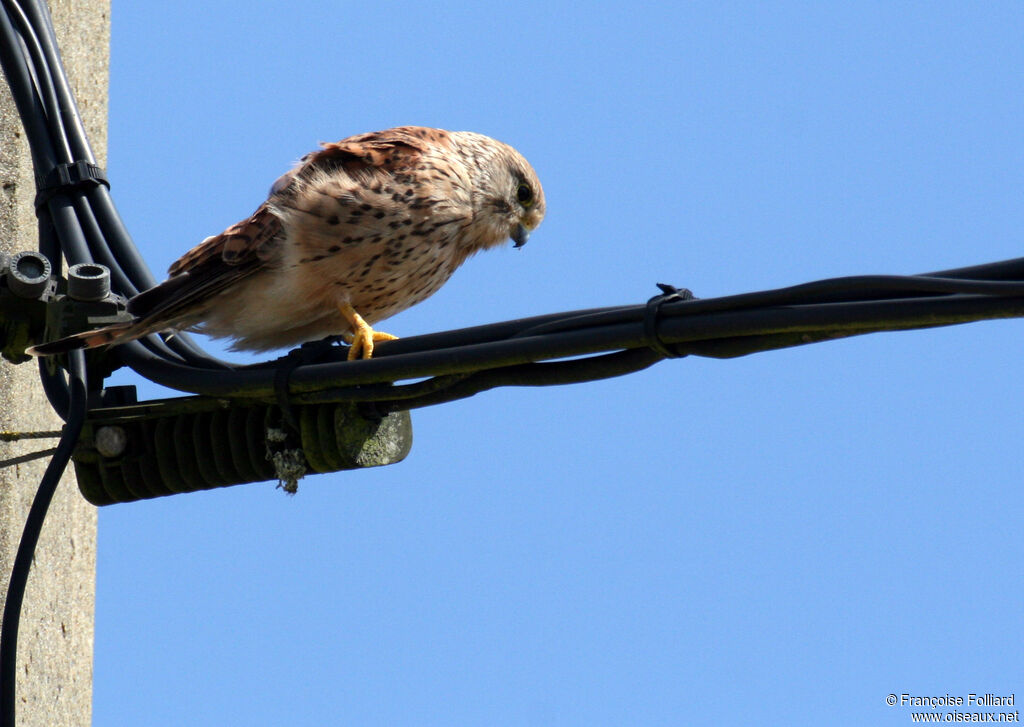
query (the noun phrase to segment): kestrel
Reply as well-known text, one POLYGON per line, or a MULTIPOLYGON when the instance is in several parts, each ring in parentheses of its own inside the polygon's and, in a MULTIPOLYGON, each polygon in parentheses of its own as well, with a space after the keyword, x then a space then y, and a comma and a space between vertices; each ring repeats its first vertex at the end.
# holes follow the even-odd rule
POLYGON ((545 215, 545 201, 541 185, 529 163, 512 147, 480 134, 407 126, 349 137, 310 153, 272 185, 269 197, 252 216, 206 239, 170 266, 168 280, 131 298, 127 309, 136 319, 34 346, 29 353, 44 355, 125 342, 156 332, 184 329, 233 340, 232 350, 270 350, 338 334, 351 342, 348 358, 371 358, 375 342, 396 338, 372 329, 371 325, 426 299, 443 285, 462 262, 476 252, 497 246, 509 238, 520 248, 545 215))

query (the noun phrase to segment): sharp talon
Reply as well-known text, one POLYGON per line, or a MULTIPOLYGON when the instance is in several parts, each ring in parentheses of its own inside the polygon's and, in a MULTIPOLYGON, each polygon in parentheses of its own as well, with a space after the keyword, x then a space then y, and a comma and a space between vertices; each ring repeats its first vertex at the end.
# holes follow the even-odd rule
POLYGON ((387 333, 375 331, 347 302, 339 306, 340 311, 352 328, 352 332, 343 334, 343 338, 350 343, 350 348, 347 356, 348 360, 364 359, 371 359, 375 342, 391 340, 397 340, 396 336, 387 333))

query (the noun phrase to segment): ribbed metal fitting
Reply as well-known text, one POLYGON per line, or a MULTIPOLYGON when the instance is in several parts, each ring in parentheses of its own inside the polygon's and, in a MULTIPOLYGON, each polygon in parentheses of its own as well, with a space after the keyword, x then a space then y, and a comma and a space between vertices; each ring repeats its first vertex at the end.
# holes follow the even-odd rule
POLYGON ((41 254, 31 251, 24 251, 16 254, 11 258, 7 275, 10 289, 18 296, 24 298, 36 298, 40 296, 46 291, 51 273, 51 267, 49 261, 41 254))
POLYGON ((110 270, 105 266, 94 263, 80 263, 70 267, 68 275, 68 295, 75 300, 86 301, 94 301, 103 300, 110 292, 110 270))

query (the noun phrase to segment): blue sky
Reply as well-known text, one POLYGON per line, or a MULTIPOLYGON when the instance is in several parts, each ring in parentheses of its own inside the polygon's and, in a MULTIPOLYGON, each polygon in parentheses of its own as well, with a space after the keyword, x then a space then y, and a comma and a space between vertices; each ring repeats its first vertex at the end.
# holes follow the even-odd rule
MULTIPOLYGON (((95 725, 448 725, 906 724, 910 709, 885 705, 886 694, 955 695, 1024 692, 1020 645, 1024 619, 1020 362, 1024 324, 1001 320, 938 330, 875 335, 724 361, 685 358, 616 380, 570 387, 499 390, 413 413, 415 441, 407 461, 387 468, 306 478, 293 498, 265 483, 114 507, 100 511, 94 710, 95 725)), ((523 250, 502 249, 470 260, 436 296, 382 326, 396 335, 411 335, 543 313, 645 301, 665 281, 708 298, 847 274, 921 272, 1021 256, 1024 224, 1021 66, 1024 7, 1017 3, 601 3, 225 3, 113 3, 109 167, 113 194, 145 258, 157 272, 201 239, 250 214, 275 178, 318 142, 406 123, 479 131, 513 144, 532 162, 545 186, 549 217, 523 250)), ((164 393, 124 372, 145 399, 164 393)))

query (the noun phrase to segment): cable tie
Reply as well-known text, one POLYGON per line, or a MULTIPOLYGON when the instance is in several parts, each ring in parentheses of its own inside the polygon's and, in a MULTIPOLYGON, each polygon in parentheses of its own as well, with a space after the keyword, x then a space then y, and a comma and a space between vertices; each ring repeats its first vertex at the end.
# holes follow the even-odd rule
POLYGON ((49 171, 37 186, 37 193, 35 199, 35 206, 38 212, 52 197, 61 192, 88 185, 103 185, 109 189, 110 185, 102 168, 83 159, 69 164, 59 164, 49 171))
POLYGON ((301 431, 300 424, 295 416, 290 397, 290 378, 295 369, 303 365, 312 364, 333 360, 336 349, 334 343, 341 338, 337 336, 329 336, 323 339, 304 343, 300 347, 293 349, 285 356, 280 359, 275 368, 274 381, 274 388, 275 398, 281 410, 285 421, 294 431, 297 436, 301 431))
POLYGON ((282 363, 276 368, 274 378, 274 386, 275 398, 286 423, 296 435, 301 431, 298 421, 294 414, 290 399, 290 378, 295 369, 307 362, 300 347, 290 351, 282 363))
POLYGON ((667 302, 694 300, 696 296, 688 289, 680 289, 668 284, 658 283, 657 287, 662 290, 662 294, 650 298, 646 305, 644 320, 644 330, 648 347, 666 358, 677 358, 687 355, 680 352, 674 347, 670 348, 660 337, 657 330, 658 318, 661 306, 667 302))

